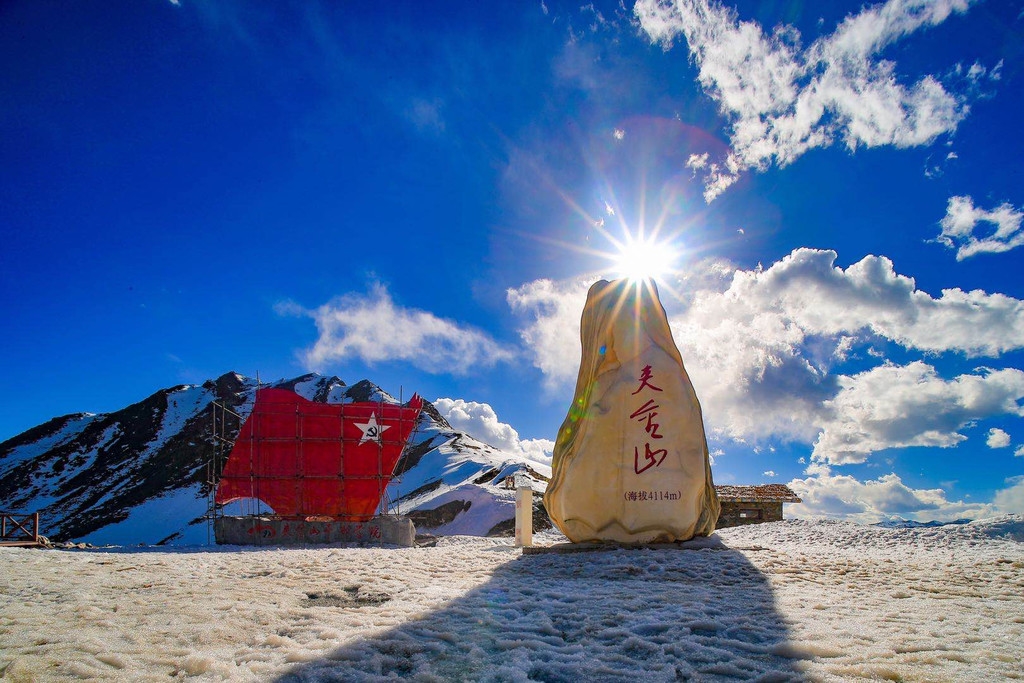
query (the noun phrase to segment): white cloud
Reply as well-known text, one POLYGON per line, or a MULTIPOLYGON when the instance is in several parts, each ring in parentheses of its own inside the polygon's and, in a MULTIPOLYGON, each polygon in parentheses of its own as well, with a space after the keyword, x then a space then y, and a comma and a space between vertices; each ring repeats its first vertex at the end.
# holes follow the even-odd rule
POLYGON ((919 360, 904 366, 887 364, 850 377, 840 377, 842 389, 835 398, 824 403, 828 416, 812 453, 813 460, 836 464, 863 463, 871 453, 887 448, 912 446, 951 447, 967 439, 959 430, 978 419, 1003 414, 1024 416, 1024 409, 1017 404, 1024 396, 1024 372, 1018 369, 982 370, 975 374, 965 374, 948 381, 940 378, 934 368, 919 360))
MULTIPOLYGON (((663 294, 674 336, 703 407, 706 426, 714 436, 753 441, 775 437, 811 444, 820 435, 818 456, 832 462, 860 462, 873 450, 902 445, 953 445, 963 438, 957 431, 969 421, 1009 413, 1024 373, 1018 370, 980 370, 946 381, 923 363, 875 368, 874 372, 849 377, 832 372, 831 365, 853 355, 878 336, 914 351, 994 356, 1024 346, 1024 302, 998 294, 946 290, 937 298, 917 289, 913 279, 897 273, 888 258, 869 256, 845 269, 835 267, 836 253, 800 248, 767 269, 738 270, 714 261, 693 264, 663 294), (881 379, 899 384, 877 387, 877 400, 865 393, 874 380, 881 379), (895 415, 890 424, 858 423, 860 419, 895 415), (935 394, 914 395, 920 380, 935 394), (911 411, 902 417, 893 408, 900 405, 911 411)), ((579 322, 590 280, 559 282, 540 280, 509 291, 508 300, 514 311, 528 320, 520 333, 529 356, 543 374, 548 389, 570 389, 576 377, 580 357, 579 322)), ((863 360, 875 358, 869 347, 863 360)))
POLYGON ((1003 352, 1024 347, 1024 301, 978 290, 967 292, 957 289, 944 289, 939 299, 917 289, 913 279, 895 272, 893 263, 884 256, 868 256, 844 270, 835 266, 835 251, 800 248, 765 270, 736 271, 728 291, 706 304, 715 308, 714 316, 731 310, 745 318, 752 314, 767 313, 779 316, 788 324, 796 325, 804 334, 835 335, 871 332, 912 349, 931 352, 958 351, 971 355, 997 355, 1003 352))
POLYGON ((819 466, 813 472, 808 468, 809 477, 793 479, 788 485, 802 500, 801 504, 787 505, 787 513, 800 517, 822 517, 846 519, 862 523, 872 523, 894 517, 924 521, 934 520, 947 521, 959 518, 979 518, 993 515, 996 511, 993 505, 948 500, 943 489, 915 489, 908 486, 894 472, 873 480, 861 481, 850 475, 833 475, 829 467, 819 466))
POLYGON ((835 381, 811 362, 803 352, 806 333, 773 311, 757 310, 729 297, 727 292, 701 291, 688 310, 671 318, 673 334, 701 402, 706 422, 713 431, 734 439, 765 438, 772 435, 808 442, 815 438, 821 403, 836 392, 835 381))
POLYGON ((856 337, 843 335, 838 337, 838 343, 832 355, 838 360, 845 361, 849 356, 857 341, 856 337))
POLYGON ((969 110, 963 98, 947 91, 933 75, 927 75, 908 87, 897 73, 894 62, 878 57, 882 49, 919 29, 940 24, 953 12, 965 12, 972 0, 893 0, 847 17, 832 34, 819 38, 803 49, 799 32, 792 26, 778 25, 769 36, 756 21, 740 21, 734 11, 709 0, 638 0, 633 9, 649 39, 668 48, 681 34, 699 71, 698 80, 729 119, 732 151, 718 164, 705 163, 705 200, 711 201, 738 179, 740 171, 787 165, 811 148, 830 146, 839 138, 852 150, 860 145, 908 147, 928 143, 940 134, 953 131, 969 110))
POLYGON ((580 352, 579 325, 588 290, 594 279, 582 279, 560 282, 541 279, 507 291, 507 301, 514 312, 527 316, 529 320, 525 327, 520 330, 520 335, 535 365, 543 373, 546 389, 553 390, 563 387, 575 380, 579 368, 580 352))
POLYGON ((710 154, 706 152, 699 154, 691 154, 688 158, 685 165, 695 171, 707 168, 709 162, 710 154))
POLYGON ((1008 488, 997 491, 993 499, 994 506, 1002 513, 1010 514, 1008 513, 1024 514, 1024 477, 1016 477, 1011 479, 1006 482, 1012 484, 1008 488))
POLYGON ((1011 442, 1010 435, 1004 430, 997 428, 991 428, 988 433, 986 441, 987 446, 992 449, 996 449, 1009 447, 1011 442))
POLYGON ((550 466, 554 442, 546 439, 520 439, 518 432, 508 424, 501 422, 490 404, 447 398, 438 398, 433 403, 441 414, 453 427, 502 450, 550 466))
POLYGON ((1014 452, 1014 456, 1017 457, 1024 457, 1024 445, 1021 445, 1016 448, 1014 452))
POLYGON ((763 471, 763 475, 770 478, 773 478, 777 476, 776 472, 772 471, 773 470, 769 470, 764 472, 763 471))
POLYGON ((1002 253, 1024 245, 1024 231, 1022 227, 1024 213, 1006 202, 989 211, 975 207, 970 196, 954 196, 949 199, 946 216, 940 221, 941 231, 937 241, 952 249, 956 249, 956 259, 960 261, 980 253, 1002 253), (981 223, 989 224, 993 228, 982 236, 976 235, 975 231, 981 223))
POLYGON ((303 360, 312 370, 321 368, 327 363, 355 358, 371 364, 386 361, 404 361, 426 372, 465 374, 478 367, 490 367, 513 358, 515 352, 503 346, 481 331, 435 316, 428 312, 396 306, 384 285, 376 285, 368 296, 346 295, 310 311, 292 302, 282 302, 274 308, 281 315, 305 315, 315 320, 319 336, 313 347, 302 353, 303 360))
POLYGON ((590 28, 592 32, 596 32, 600 27, 606 25, 608 21, 599 10, 595 7, 593 2, 580 6, 580 14, 586 16, 590 22, 590 28))
POLYGON ((712 201, 730 186, 739 180, 740 167, 735 155, 730 154, 722 164, 710 161, 710 154, 705 152, 701 154, 690 154, 684 166, 693 170, 696 177, 697 171, 703 171, 705 185, 704 198, 708 204, 712 201))
POLYGON ((613 132, 613 136, 615 140, 620 141, 625 138, 625 130, 619 128, 615 128, 613 132))
POLYGON ((839 377, 829 373, 829 364, 851 354, 856 346, 877 334, 910 349, 929 352, 960 351, 970 355, 995 355, 1024 345, 1024 302, 997 294, 945 290, 939 299, 917 289, 912 278, 897 274, 888 258, 870 256, 844 270, 835 266, 835 252, 799 249, 766 269, 736 270, 727 287, 705 288, 690 292, 692 306, 671 318, 673 332, 712 427, 733 438, 764 438, 773 434, 810 443, 825 424, 837 422, 836 407, 825 405, 840 392, 839 377))

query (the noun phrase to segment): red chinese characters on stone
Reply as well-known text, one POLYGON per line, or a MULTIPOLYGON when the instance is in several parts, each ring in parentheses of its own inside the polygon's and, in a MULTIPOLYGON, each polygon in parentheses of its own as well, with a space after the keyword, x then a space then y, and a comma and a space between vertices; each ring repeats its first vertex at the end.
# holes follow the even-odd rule
POLYGON ((664 460, 667 455, 667 449, 657 449, 652 451, 649 442, 644 444, 645 449, 644 458, 645 464, 641 467, 639 448, 635 446, 634 449, 635 473, 640 474, 652 467, 658 467, 664 460))
POLYGON ((645 388, 648 388, 658 392, 662 392, 662 389, 650 383, 653 376, 651 365, 647 365, 642 370, 641 376, 639 379, 640 385, 636 391, 632 392, 632 395, 635 395, 645 388))
POLYGON ((658 433, 659 424, 653 421, 657 414, 656 409, 660 406, 652 399, 631 414, 630 419, 638 419, 643 423, 646 419, 645 430, 652 438, 659 439, 664 437, 658 433))
MULTIPOLYGON (((660 425, 655 420, 658 414, 659 404, 653 399, 649 399, 632 413, 629 419, 636 419, 644 424, 645 431, 651 439, 660 439, 664 436, 658 432, 660 425)), ((642 461, 639 446, 634 446, 634 470, 636 474, 640 474, 651 468, 660 466, 667 455, 667 449, 652 449, 649 440, 644 445, 643 459, 642 461)), ((663 390, 651 382, 653 374, 650 364, 642 368, 638 389, 631 394, 636 395, 646 389, 658 392, 663 390)))

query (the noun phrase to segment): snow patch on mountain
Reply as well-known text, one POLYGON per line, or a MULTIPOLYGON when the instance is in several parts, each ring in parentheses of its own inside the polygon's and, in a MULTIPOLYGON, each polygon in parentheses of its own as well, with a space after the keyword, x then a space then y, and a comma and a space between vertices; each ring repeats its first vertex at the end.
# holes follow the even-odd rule
POLYGON ((550 467, 519 454, 503 451, 461 432, 442 428, 428 416, 424 416, 412 438, 415 443, 410 450, 429 449, 419 465, 402 474, 389 488, 389 494, 403 512, 409 511, 419 531, 440 535, 488 535, 499 523, 515 519, 515 490, 509 486, 517 474, 526 475, 523 481, 530 481, 537 491, 543 492, 551 475, 550 467))
POLYGON ((160 450, 169 439, 182 431, 188 421, 194 418, 201 413, 208 411, 210 404, 215 398, 214 393, 202 385, 183 385, 168 393, 167 398, 167 406, 163 413, 160 429, 156 436, 147 449, 151 453, 155 453, 160 450))
POLYGON ((94 446, 77 450, 70 453, 66 460, 50 460, 32 474, 30 491, 38 492, 32 502, 32 506, 37 509, 45 509, 60 502, 62 497, 59 493, 66 485, 81 477, 86 472, 95 465, 97 459, 104 448, 120 434, 119 425, 110 425, 100 434, 94 446))
POLYGON ((125 539, 145 538, 156 544, 171 543, 178 545, 206 545, 209 541, 208 524, 202 518, 207 508, 206 497, 198 485, 192 487, 175 490, 165 495, 149 500, 130 510, 127 519, 106 526, 77 540, 95 545, 125 545, 125 539), (199 519, 199 523, 189 523, 199 519))
MULTIPOLYGON (((43 436, 37 440, 16 446, 5 454, 0 451, 0 476, 15 466, 25 461, 33 460, 54 449, 64 445, 76 438, 98 417, 87 412, 55 419, 65 421, 53 432, 43 436)), ((23 434, 8 441, 7 443, 16 442, 23 434)))
POLYGON ((430 505, 436 509, 454 502, 461 503, 464 510, 451 521, 428 530, 435 535, 442 536, 456 535, 477 536, 486 536, 491 530, 502 522, 515 517, 515 491, 498 489, 467 483, 463 484, 437 496, 430 500, 430 505))

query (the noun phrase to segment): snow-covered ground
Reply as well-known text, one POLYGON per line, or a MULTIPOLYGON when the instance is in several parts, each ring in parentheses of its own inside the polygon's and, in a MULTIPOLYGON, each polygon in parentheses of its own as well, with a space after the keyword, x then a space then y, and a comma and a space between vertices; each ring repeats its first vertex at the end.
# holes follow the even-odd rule
MULTIPOLYGON (((211 680, 371 680, 405 677, 421 680, 589 681, 594 680, 842 680, 859 679, 989 681, 1024 677, 1024 518, 1017 516, 931 529, 882 529, 845 523, 790 521, 724 530, 688 549, 628 549, 524 555, 506 539, 447 537, 430 548, 209 549, 74 551, 0 549, 0 670, 11 680, 47 680, 65 677, 165 681, 171 676, 211 680)), ((540 545, 564 541, 547 531, 537 539, 540 545)))

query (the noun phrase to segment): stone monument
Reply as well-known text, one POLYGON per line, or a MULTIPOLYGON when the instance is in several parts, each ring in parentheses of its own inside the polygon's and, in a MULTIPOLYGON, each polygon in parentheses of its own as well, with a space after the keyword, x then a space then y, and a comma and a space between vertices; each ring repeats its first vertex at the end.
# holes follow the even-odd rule
POLYGON ((654 281, 621 280, 596 282, 589 291, 581 322, 582 359, 572 405, 557 437, 553 455, 553 475, 543 500, 553 522, 572 542, 603 541, 626 543, 675 542, 713 533, 720 508, 713 483, 700 406, 675 343, 654 281))

